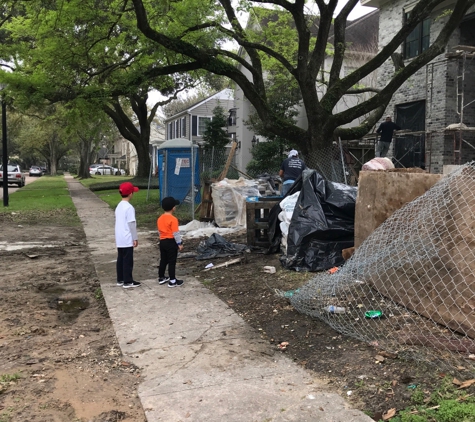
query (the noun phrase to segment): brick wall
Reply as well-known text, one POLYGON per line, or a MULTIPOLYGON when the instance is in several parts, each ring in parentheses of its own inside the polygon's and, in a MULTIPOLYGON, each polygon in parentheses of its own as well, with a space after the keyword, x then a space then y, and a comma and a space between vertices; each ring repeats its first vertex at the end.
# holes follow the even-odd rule
MULTIPOLYGON (((426 166, 433 173, 442 173, 443 164, 453 164, 454 158, 454 149, 453 134, 444 134, 444 128, 451 124, 461 122, 457 111, 456 79, 457 73, 457 59, 447 59, 444 53, 409 78, 394 95, 385 113, 394 115, 397 105, 417 101, 426 101, 426 130, 431 132, 426 142, 426 166)), ((387 44, 401 27, 404 19, 404 6, 413 1, 397 0, 381 7, 380 14, 379 45, 380 49, 387 44)), ((465 104, 475 100, 475 62, 467 61, 466 81, 464 86, 465 104)), ((433 13, 431 17, 431 43, 436 37, 449 17, 441 15, 442 9, 433 13)), ((394 66, 390 58, 379 70, 379 77, 380 87, 383 87, 394 73, 394 66)), ((446 51, 451 51, 453 46, 460 45, 464 41, 466 46, 471 37, 457 29, 452 35, 446 51)), ((475 103, 464 109, 464 123, 470 126, 475 126, 475 103)), ((462 163, 475 158, 475 150, 465 144, 462 148, 461 159, 462 163)), ((465 133, 464 139, 473 140, 473 135, 465 133)), ((475 44, 473 38, 470 44, 475 44)), ((402 46, 398 51, 402 53, 402 46)))

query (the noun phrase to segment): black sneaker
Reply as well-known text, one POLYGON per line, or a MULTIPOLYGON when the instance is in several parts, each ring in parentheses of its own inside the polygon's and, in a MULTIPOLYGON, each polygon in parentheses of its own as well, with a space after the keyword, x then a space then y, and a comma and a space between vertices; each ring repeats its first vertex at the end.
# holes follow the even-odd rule
POLYGON ((158 283, 161 285, 169 281, 171 279, 168 277, 159 277, 158 279, 158 283))
POLYGON ((172 288, 177 287, 183 286, 184 282, 183 280, 179 280, 177 279, 176 281, 172 283, 171 280, 168 284, 168 287, 172 288))
POLYGON ((119 286, 123 286, 124 282, 122 281, 117 281, 116 285, 119 286))
POLYGON ((136 281, 131 282, 133 283, 125 283, 123 284, 123 288, 126 289, 140 287, 141 285, 141 283, 136 281))

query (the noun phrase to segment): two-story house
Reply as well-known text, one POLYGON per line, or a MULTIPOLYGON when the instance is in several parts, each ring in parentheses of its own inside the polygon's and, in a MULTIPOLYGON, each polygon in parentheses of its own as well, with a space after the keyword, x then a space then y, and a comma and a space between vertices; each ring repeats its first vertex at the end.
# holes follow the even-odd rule
POLYGON ((234 106, 234 92, 229 89, 225 89, 205 99, 194 104, 180 112, 164 120, 165 130, 165 134, 166 140, 181 138, 188 139, 199 145, 202 144, 203 136, 206 127, 206 123, 212 119, 213 115, 213 111, 218 105, 222 107, 227 114, 234 106))
MULTIPOLYGON (((475 9, 464 17, 464 19, 452 35, 444 54, 437 57, 407 80, 394 95, 385 113, 394 116, 393 120, 400 126, 411 132, 395 138, 390 153, 397 167, 422 167, 433 173, 441 173, 445 164, 460 164, 475 159, 475 63, 473 59, 475 50, 475 9)), ((417 26, 400 47, 400 66, 404 66, 428 48, 438 35, 449 17, 454 1, 446 1, 433 11, 431 15, 417 26)), ((399 30, 418 2, 414 0, 361 0, 362 5, 377 7, 379 11, 379 49, 383 48, 399 30)), ((378 77, 380 87, 384 86, 395 71, 395 66, 392 60, 388 60, 379 70, 378 77)))

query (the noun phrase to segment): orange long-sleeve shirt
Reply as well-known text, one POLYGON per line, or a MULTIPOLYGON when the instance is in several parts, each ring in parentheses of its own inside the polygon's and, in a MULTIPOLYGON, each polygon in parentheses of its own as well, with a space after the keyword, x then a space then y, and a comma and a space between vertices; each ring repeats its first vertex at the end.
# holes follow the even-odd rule
POLYGON ((157 226, 159 234, 159 239, 171 239, 175 238, 174 234, 179 232, 179 226, 177 218, 171 214, 164 213, 164 214, 160 216, 157 220, 157 226))

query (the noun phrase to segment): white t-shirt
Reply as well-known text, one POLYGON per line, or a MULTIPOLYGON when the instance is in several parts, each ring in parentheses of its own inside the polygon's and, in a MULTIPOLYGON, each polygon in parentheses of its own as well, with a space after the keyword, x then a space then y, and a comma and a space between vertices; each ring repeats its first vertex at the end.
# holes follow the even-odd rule
POLYGON ((127 201, 121 201, 117 206, 115 210, 115 232, 116 246, 120 248, 121 247, 133 247, 133 240, 132 234, 129 227, 129 222, 135 222, 136 220, 134 207, 127 201))

